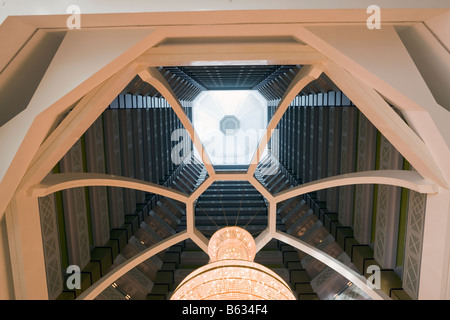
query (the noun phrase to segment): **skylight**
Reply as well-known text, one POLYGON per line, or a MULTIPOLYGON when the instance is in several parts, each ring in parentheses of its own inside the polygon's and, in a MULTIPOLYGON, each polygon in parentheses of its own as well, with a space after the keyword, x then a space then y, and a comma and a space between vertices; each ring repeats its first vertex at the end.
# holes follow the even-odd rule
MULTIPOLYGON (((251 90, 238 90, 234 91, 228 90, 226 91, 205 91, 194 101, 193 112, 193 125, 213 165, 248 165, 253 157, 254 153, 267 125, 267 102, 257 91, 251 90)), ((198 152, 195 150, 195 155, 200 159, 198 152)))

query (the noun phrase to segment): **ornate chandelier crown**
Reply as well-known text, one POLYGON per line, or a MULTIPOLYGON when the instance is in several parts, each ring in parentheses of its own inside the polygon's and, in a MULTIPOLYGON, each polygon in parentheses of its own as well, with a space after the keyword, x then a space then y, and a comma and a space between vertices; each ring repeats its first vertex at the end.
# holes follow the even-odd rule
POLYGON ((252 261, 256 254, 256 244, 249 232, 239 227, 227 227, 217 231, 211 238, 208 247, 208 252, 211 262, 189 274, 180 284, 173 293, 171 300, 295 300, 295 296, 284 280, 273 271, 252 261))

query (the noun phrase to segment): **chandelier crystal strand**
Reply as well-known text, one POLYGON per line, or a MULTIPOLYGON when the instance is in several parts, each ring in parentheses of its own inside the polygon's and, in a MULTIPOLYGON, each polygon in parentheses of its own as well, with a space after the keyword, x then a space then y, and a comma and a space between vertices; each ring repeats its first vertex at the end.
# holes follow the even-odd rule
POLYGON ((288 285, 281 277, 271 270, 253 261, 256 254, 256 244, 250 233, 241 227, 227 227, 217 231, 211 238, 208 247, 210 262, 206 265, 196 270, 187 276, 174 291, 171 300, 292 300, 296 299, 288 285))

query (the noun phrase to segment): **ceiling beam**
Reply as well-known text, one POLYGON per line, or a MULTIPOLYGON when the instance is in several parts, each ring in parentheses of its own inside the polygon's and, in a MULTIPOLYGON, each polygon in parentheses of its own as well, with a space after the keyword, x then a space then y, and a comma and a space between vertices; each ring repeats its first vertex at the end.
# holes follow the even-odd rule
POLYGON ((174 189, 166 187, 153 183, 137 179, 121 176, 117 176, 109 174, 91 173, 63 173, 59 174, 52 174, 43 179, 41 183, 30 188, 29 192, 32 197, 42 197, 58 191, 79 187, 100 186, 116 187, 132 189, 156 194, 179 201, 184 202, 188 199, 188 195, 174 189))
POLYGON ((274 195, 276 201, 279 202, 301 195, 312 192, 324 189, 349 185, 364 184, 379 184, 390 185, 407 188, 415 191, 421 193, 433 194, 438 192, 438 186, 430 181, 424 179, 420 174, 415 171, 397 170, 374 170, 372 171, 368 171, 358 172, 329 177, 310 182, 285 190, 274 195))
POLYGON ((149 67, 166 66, 192 66, 215 65, 227 66, 230 65, 290 65, 301 64, 299 65, 311 64, 326 59, 325 56, 309 46, 294 42, 290 43, 269 43, 220 43, 198 44, 163 44, 150 49, 134 61, 149 67))
MULTIPOLYGON (((50 135, 46 138, 37 151, 33 159, 20 184, 19 188, 23 187, 27 188, 40 182, 53 168, 57 163, 83 134, 136 75, 134 68, 129 65, 127 66, 92 90, 82 98, 50 135)), ((48 116, 42 114, 37 117, 48 120, 48 116)), ((49 109, 46 113, 51 113, 49 109)))
MULTIPOLYGON (((213 24, 238 24, 243 22, 247 24, 270 23, 297 23, 308 24, 365 23, 368 17, 367 10, 367 2, 359 1, 347 1, 347 4, 330 0, 325 5, 323 1, 316 2, 295 0, 288 6, 285 1, 277 3, 273 1, 264 3, 258 3, 259 10, 254 10, 255 3, 250 1, 245 5, 240 5, 236 3, 208 1, 208 10, 205 10, 205 2, 201 1, 198 11, 194 11, 192 3, 184 1, 142 1, 138 0, 125 2, 120 6, 106 4, 102 7, 88 0, 84 2, 78 0, 76 4, 82 9, 82 28, 104 28, 113 26, 141 28, 144 26, 157 27, 169 25, 198 25, 209 26, 213 24)), ((67 12, 67 2, 58 3, 48 0, 43 4, 41 0, 37 3, 29 2, 24 5, 18 3, 12 7, 9 2, 0 13, 0 24, 6 19, 17 19, 36 28, 62 29, 67 31, 67 21, 70 16, 67 12), (41 14, 45 11, 46 15, 41 14)), ((377 4, 383 9, 383 23, 404 22, 420 22, 445 12, 448 8, 443 0, 415 1, 402 1, 400 6, 396 1, 388 0, 382 1, 378 0, 377 4)))

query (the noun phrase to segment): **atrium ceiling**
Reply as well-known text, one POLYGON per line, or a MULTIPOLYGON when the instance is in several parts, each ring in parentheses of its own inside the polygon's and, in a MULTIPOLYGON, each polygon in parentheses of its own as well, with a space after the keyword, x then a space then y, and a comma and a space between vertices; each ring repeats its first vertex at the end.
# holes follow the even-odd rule
MULTIPOLYGON (((193 101, 202 91, 213 90, 258 90, 262 96, 268 100, 280 99, 301 67, 301 65, 205 65, 203 66, 179 66, 175 67, 165 66, 159 67, 160 71, 171 86, 178 98, 184 101, 193 101)), ((339 90, 324 72, 318 79, 305 86, 299 93, 299 95, 305 95, 339 90)), ((138 76, 124 89, 123 93, 154 97, 160 97, 159 92, 138 76)))

